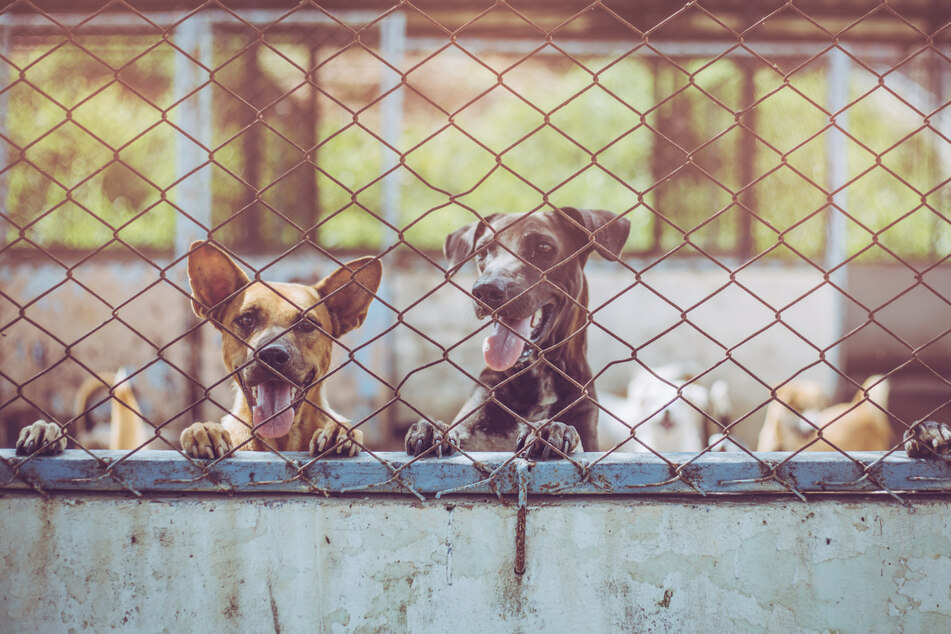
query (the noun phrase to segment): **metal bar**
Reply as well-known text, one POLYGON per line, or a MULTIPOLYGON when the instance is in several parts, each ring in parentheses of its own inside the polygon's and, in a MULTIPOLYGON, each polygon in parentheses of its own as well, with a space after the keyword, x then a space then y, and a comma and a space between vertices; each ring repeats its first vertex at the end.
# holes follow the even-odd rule
MULTIPOLYGON (((658 215, 666 215, 667 211, 662 188, 652 192, 656 213, 651 213, 649 217, 651 224, 651 243, 649 249, 650 253, 658 253, 663 251, 664 233, 667 226, 658 215)), ((657 137, 653 137, 654 145, 651 152, 655 159, 651 161, 652 175, 654 182, 662 182, 672 170, 672 166, 676 160, 670 157, 670 146, 666 143, 659 143, 657 137)), ((665 98, 664 91, 667 86, 667 68, 662 68, 659 58, 648 61, 653 79, 653 97, 655 103, 659 103, 665 98)), ((656 112, 656 126, 662 129, 667 127, 668 116, 665 108, 658 108, 656 112)))
MULTIPOLYGON (((303 8, 294 11, 261 9, 240 11, 241 19, 257 26, 273 24, 304 26, 348 24, 369 24, 380 19, 380 13, 371 11, 334 11, 332 15, 320 10, 303 8)), ((829 45, 827 40, 809 41, 751 41, 726 53, 726 57, 750 57, 754 56, 746 47, 765 57, 811 57, 820 53, 829 45)), ((716 57, 722 55, 736 39, 726 38, 718 41, 678 41, 650 40, 650 46, 638 49, 639 56, 700 57, 716 57)), ((55 22, 69 29, 85 22, 84 27, 141 28, 149 25, 135 12, 98 13, 92 21, 85 13, 53 13, 55 22)), ((628 39, 600 40, 556 39, 557 46, 571 51, 573 55, 613 55, 626 52, 643 43, 641 38, 632 37, 628 39)), ((525 54, 539 49, 540 39, 501 39, 475 37, 463 39, 465 50, 475 54, 486 53, 525 54)), ((236 19, 229 13, 208 8, 193 17, 186 12, 163 11, 144 13, 150 21, 162 28, 172 27, 199 17, 213 24, 235 25, 236 19)), ((874 42, 848 43, 849 50, 865 61, 893 60, 904 55, 905 47, 874 42)), ((8 23, 15 27, 27 27, 60 33, 62 29, 41 13, 7 14, 8 23)), ((431 51, 447 44, 447 37, 408 37, 405 48, 411 51, 431 51)), ((544 45, 538 53, 562 55, 559 49, 544 45)))
MULTIPOLYGON (((207 237, 212 225, 212 182, 209 154, 212 143, 213 117, 211 88, 206 86, 179 104, 177 123, 190 137, 180 133, 176 135, 177 206, 189 215, 190 219, 176 213, 174 244, 176 258, 184 257, 193 241, 207 237)), ((201 16, 194 16, 176 28, 174 40, 190 56, 177 55, 174 71, 174 88, 176 97, 180 99, 208 81, 208 69, 212 68, 213 32, 210 24, 201 16)), ((185 362, 189 376, 196 379, 201 376, 202 329, 194 327, 197 321, 190 311, 186 311, 185 331, 191 330, 188 358, 185 362)), ((198 380, 188 381, 188 402, 193 404, 192 416, 199 421, 203 414, 203 390, 198 380)), ((187 288, 184 267, 176 267, 176 282, 183 288, 187 288)))
POLYGON ((259 252, 266 241, 259 197, 262 188, 265 184, 261 176, 266 158, 266 150, 262 139, 261 108, 268 100, 263 88, 264 84, 258 57, 262 45, 258 41, 241 57, 244 64, 243 96, 254 108, 247 126, 241 135, 245 165, 245 178, 251 186, 247 193, 240 219, 231 226, 238 231, 234 244, 248 252, 259 252))
MULTIPOLYGON (((309 464, 298 478, 299 465, 307 464, 311 457, 302 452, 285 452, 282 458, 266 452, 240 452, 208 467, 206 461, 187 460, 174 451, 142 450, 113 466, 112 477, 103 477, 106 463, 118 461, 128 452, 68 450, 61 456, 24 458, 15 455, 14 449, 0 449, 0 489, 27 490, 35 486, 45 490, 123 491, 130 487, 140 492, 310 492, 314 484, 330 492, 359 488, 362 495, 408 492, 393 475, 393 469, 417 492, 428 495, 463 486, 467 494, 519 495, 518 462, 508 453, 476 453, 484 469, 500 471, 492 481, 465 456, 414 460, 402 452, 324 459, 309 464)), ((951 492, 951 464, 944 461, 915 460, 898 453, 885 457, 879 452, 853 452, 851 460, 839 454, 827 452, 806 452, 790 458, 788 453, 758 453, 757 458, 741 453, 724 452, 703 454, 677 453, 664 454, 668 462, 649 453, 615 453, 601 458, 601 453, 583 453, 573 456, 575 462, 556 460, 531 464, 524 475, 524 495, 608 494, 615 495, 697 494, 697 487, 706 494, 789 494, 791 488, 803 493, 867 493, 884 491, 951 492), (679 465, 681 477, 673 476, 679 465)))
MULTIPOLYGON (((0 60, 0 114, 0 133, 8 138, 9 96, 9 90, 5 90, 11 77, 9 64, 0 60)), ((8 15, 0 16, 0 55, 5 59, 9 60, 11 56, 10 33, 11 29, 8 25, 8 15)), ((9 171, 0 172, 0 212, 10 215, 12 211, 7 208, 7 202, 9 171)), ((7 143, 0 140, 0 170, 6 170, 10 160, 7 143)), ((6 246, 8 226, 4 219, 0 216, 0 249, 6 246)))
MULTIPOLYGON (((752 58, 756 56, 751 51, 762 57, 812 57, 822 53, 830 45, 828 40, 797 42, 770 41, 766 42, 745 42, 746 47, 727 48, 736 42, 733 38, 716 41, 667 41, 651 39, 649 48, 638 38, 598 41, 556 38, 552 41, 558 46, 542 46, 543 42, 539 39, 513 39, 465 38, 459 37, 460 45, 472 54, 494 53, 523 55, 536 52, 541 55, 563 55, 560 48, 578 56, 614 56, 626 53, 639 46, 635 54, 640 57, 702 58, 724 57, 729 58, 752 58)), ((854 42, 846 45, 849 51, 864 60, 872 61, 893 61, 907 55, 905 47, 880 43, 854 42)), ((431 51, 446 45, 448 39, 437 37, 409 37, 407 41, 407 49, 411 51, 431 51)))
MULTIPOLYGON (((310 202, 311 207, 308 211, 299 221, 306 227, 319 222, 319 208, 318 173, 315 166, 318 165, 318 151, 316 147, 319 136, 318 129, 320 122, 318 82, 318 72, 316 68, 318 61, 317 44, 311 41, 308 45, 307 88, 307 99, 304 144, 306 151, 304 158, 307 171, 307 176, 302 186, 304 199, 310 202)), ((319 228, 306 233, 303 237, 317 243, 319 238, 319 228)))
MULTIPOLYGON (((404 111, 404 91, 401 87, 403 76, 397 69, 402 69, 406 42, 406 15, 402 12, 394 12, 380 22, 380 54, 386 62, 381 69, 380 92, 385 96, 381 104, 381 136, 383 140, 381 151, 381 173, 386 174, 382 180, 381 245, 385 245, 393 231, 389 228, 400 226, 401 184, 400 156, 388 148, 400 146, 402 134, 404 111)), ((394 295, 388 278, 384 277, 376 293, 380 301, 371 304, 364 327, 373 334, 385 330, 389 318, 387 306, 393 305, 394 295)), ((372 411, 379 392, 379 382, 357 369, 357 406, 353 416, 358 420, 365 417, 372 411)), ((395 376, 395 346, 378 346, 378 363, 383 364, 379 374, 392 385, 399 381, 395 376)), ((377 421, 379 432, 384 436, 390 435, 396 408, 389 408, 377 421)), ((367 346, 357 352, 357 360, 366 367, 372 367, 371 355, 373 346, 367 346)))
MULTIPOLYGON (((178 125, 195 140, 184 134, 176 134, 176 144, 177 200, 179 205, 200 227, 192 223, 176 225, 175 247, 176 255, 183 255, 191 242, 202 237, 212 224, 212 194, 209 152, 212 144, 213 115, 211 88, 206 86, 178 105, 178 125)), ((176 44, 188 53, 189 57, 181 55, 176 56, 174 83, 176 97, 182 98, 209 81, 208 69, 212 67, 212 30, 210 24, 198 15, 181 24, 176 31, 174 40, 176 44)))
MULTIPOLYGON (((829 205, 826 220, 826 245, 824 257, 824 266, 830 282, 839 288, 845 289, 847 284, 846 266, 840 266, 847 258, 847 222, 845 214, 838 210, 847 210, 847 192, 840 190, 848 180, 848 150, 846 145, 849 122, 847 106, 851 60, 843 50, 837 48, 830 53, 827 77, 828 103, 827 109, 831 114, 830 123, 834 125, 827 131, 827 141, 829 205)), ((842 292, 834 290, 832 323, 833 331, 832 341, 837 342, 845 334, 846 300, 842 292)), ((836 394, 839 376, 835 369, 844 370, 841 366, 842 357, 841 344, 832 347, 825 356, 830 370, 826 373, 830 393, 836 394)))
MULTIPOLYGON (((396 70, 402 68, 405 50, 406 32, 406 15, 401 12, 394 12, 380 23, 381 35, 380 51, 382 58, 388 62, 382 66, 381 81, 381 93, 386 95, 381 104, 381 135, 386 144, 392 147, 398 147, 401 139, 403 122, 404 92, 400 87, 403 79, 401 73, 396 70)), ((382 183, 382 214, 385 221, 398 227, 400 206, 400 170, 388 173, 382 183)), ((382 169, 385 173, 399 166, 399 155, 394 155, 385 145, 382 151, 382 169)))
MULTIPOLYGON (((926 71, 929 83, 926 103, 928 112, 938 111, 931 123, 934 127, 943 132, 946 126, 942 125, 947 119, 946 113, 939 106, 945 102, 946 70, 946 63, 939 61, 938 55, 931 55, 926 62, 926 71)), ((930 163, 930 177, 933 182, 942 182, 941 174, 947 170, 948 164, 944 157, 947 153, 944 142, 932 135, 930 149, 938 159, 930 163)), ((930 218, 932 231, 935 236, 942 235, 945 221, 936 214, 932 214, 930 218)), ((939 240, 935 239, 930 243, 929 257, 936 259, 941 257, 939 253, 939 240)), ((936 196, 929 196, 933 203, 936 196)), ((939 27, 935 25, 933 31, 937 31, 939 27)))
MULTIPOLYGON (((756 146, 755 133, 757 126, 757 114, 755 108, 749 107, 756 101, 755 78, 755 66, 749 58, 740 61, 739 68, 742 79, 742 96, 741 106, 749 109, 743 113, 742 122, 747 129, 743 131, 740 143, 740 187, 746 187, 755 180, 756 146)), ((739 258, 745 261, 753 254, 753 233, 752 212, 758 208, 754 188, 747 188, 738 199, 742 207, 738 211, 738 239, 737 252, 739 258)))
MULTIPOLYGON (((87 26, 121 28, 140 28, 148 25, 138 12, 105 12, 97 15, 91 20, 89 13, 49 13, 56 22, 51 24, 51 18, 41 13, 7 14, 6 18, 11 26, 47 29, 62 32, 56 23, 71 29, 81 24, 87 26)), ((335 25, 341 23, 370 23, 380 18, 379 12, 367 11, 334 11, 332 17, 322 10, 302 8, 292 12, 284 9, 272 10, 262 9, 240 10, 241 19, 251 24, 266 25, 279 21, 283 25, 335 25)), ((143 12, 147 19, 163 28, 179 28, 192 20, 199 18, 213 25, 218 24, 234 25, 236 20, 231 13, 212 9, 203 9, 200 14, 191 15, 186 11, 173 11, 143 12)))

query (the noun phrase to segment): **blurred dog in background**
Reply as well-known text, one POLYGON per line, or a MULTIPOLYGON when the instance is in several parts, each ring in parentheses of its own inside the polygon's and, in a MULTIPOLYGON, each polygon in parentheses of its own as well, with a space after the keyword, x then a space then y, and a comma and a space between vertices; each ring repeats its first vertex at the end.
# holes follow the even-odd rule
POLYGON ((78 444, 88 449, 101 448, 128 450, 139 447, 146 442, 147 432, 152 428, 140 415, 142 409, 135 396, 126 368, 121 368, 113 375, 104 374, 97 377, 89 377, 81 385, 74 400, 74 410, 78 425, 76 437, 78 444), (102 399, 108 395, 110 384, 112 396, 109 400, 110 417, 106 424, 94 421, 92 414, 96 408, 89 409, 89 404, 95 395, 102 399))
POLYGON ((851 402, 828 405, 829 400, 821 384, 815 381, 795 380, 786 383, 775 389, 775 398, 767 407, 765 422, 758 439, 757 451, 795 451, 801 449, 812 451, 885 451, 894 447, 893 436, 887 413, 890 384, 884 376, 874 375, 866 380, 851 402), (818 432, 821 428, 821 439, 818 432))
POLYGON ((728 385, 722 380, 715 381, 709 389, 693 381, 694 375, 678 363, 651 370, 643 369, 636 373, 629 383, 626 398, 604 393, 601 398, 598 425, 599 443, 603 451, 618 446, 616 451, 696 452, 706 448, 708 433, 715 421, 721 421, 729 415, 731 408, 728 385))
MULTIPOLYGON (((103 373, 96 376, 90 376, 80 384, 74 399, 74 420, 73 433, 77 444, 86 449, 100 449, 129 450, 141 447, 147 443, 148 432, 153 428, 140 416, 142 410, 133 392, 127 369, 121 368, 113 375, 103 373), (109 404, 109 417, 107 421, 97 420, 95 414, 107 399, 109 404), (104 402, 89 408, 89 403, 97 399, 104 402)), ((16 447, 18 453, 29 454, 38 449, 45 454, 61 453, 66 448, 66 437, 60 433, 59 425, 52 422, 38 421, 21 429, 16 447)))

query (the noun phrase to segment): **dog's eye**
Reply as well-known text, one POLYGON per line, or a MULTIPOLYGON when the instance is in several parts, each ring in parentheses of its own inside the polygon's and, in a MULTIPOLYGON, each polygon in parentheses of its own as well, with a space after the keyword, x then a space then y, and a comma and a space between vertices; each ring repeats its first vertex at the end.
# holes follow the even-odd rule
POLYGON ((535 247, 535 255, 542 257, 548 257, 554 253, 555 248, 552 244, 545 242, 539 242, 535 247))
POLYGON ((254 325, 255 318, 253 313, 245 313, 238 316, 235 320, 235 325, 240 328, 247 331, 252 329, 254 325))
POLYGON ((309 318, 302 318, 297 324, 297 330, 304 333, 309 333, 315 331, 320 325, 319 323, 309 318))
POLYGON ((484 260, 487 254, 487 248, 485 247, 481 247, 483 248, 479 248, 476 252, 476 256, 477 260, 481 262, 482 261, 484 260))

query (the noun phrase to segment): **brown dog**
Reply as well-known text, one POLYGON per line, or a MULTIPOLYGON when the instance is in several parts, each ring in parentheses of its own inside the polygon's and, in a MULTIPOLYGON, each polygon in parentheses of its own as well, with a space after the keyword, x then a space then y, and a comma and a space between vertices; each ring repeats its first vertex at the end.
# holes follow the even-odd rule
POLYGON ((552 453, 566 455, 580 448, 597 450, 597 405, 591 370, 586 358, 586 341, 588 286, 582 270, 592 249, 611 259, 620 255, 631 225, 628 220, 606 211, 565 208, 552 212, 520 214, 494 214, 449 234, 443 248, 453 270, 475 254, 480 275, 472 290, 477 317, 491 316, 495 324, 482 347, 487 368, 479 375, 480 382, 451 425, 421 421, 412 426, 405 437, 405 451, 414 456, 435 446, 438 454, 452 453, 454 446, 477 451, 518 451, 527 446, 529 457, 547 458, 552 453))
POLYGON ((331 364, 332 341, 362 324, 381 279, 382 264, 369 256, 347 263, 314 285, 251 281, 229 256, 208 242, 193 243, 188 258, 188 272, 193 294, 192 305, 197 315, 208 318, 222 334, 222 352, 225 365, 236 384, 236 400, 230 415, 220 423, 194 423, 181 434, 181 445, 188 455, 197 458, 217 458, 234 448, 263 451, 267 445, 280 451, 306 451, 314 455, 336 447, 337 453, 357 454, 363 441, 363 432, 350 428, 345 420, 330 409, 321 382, 331 364))
MULTIPOLYGON (((195 458, 217 458, 234 448, 261 450, 267 445, 279 450, 296 451, 309 450, 313 455, 335 447, 338 453, 357 454, 363 441, 363 432, 350 429, 344 419, 331 410, 322 391, 322 378, 330 367, 333 340, 362 324, 381 279, 382 264, 369 256, 347 263, 313 286, 270 282, 252 282, 233 260, 210 242, 194 242, 188 257, 188 273, 193 292, 192 307, 200 317, 206 317, 222 332, 223 360, 238 388, 232 412, 221 422, 194 423, 180 435, 184 452, 195 458)), ((19 454, 57 454, 66 449, 66 438, 58 424, 39 421, 22 429, 16 447, 19 454)), ((129 407, 137 409, 129 391, 129 400, 114 405, 113 433, 126 432, 114 448, 127 448, 128 442, 142 443, 140 422, 129 407)), ((113 394, 121 399, 120 386, 129 384, 119 379, 113 394)))
POLYGON ((796 451, 803 448, 809 451, 887 451, 894 446, 891 429, 886 411, 889 393, 889 381, 881 376, 875 375, 868 378, 850 403, 842 403, 827 407, 827 399, 821 385, 813 381, 791 381, 776 389, 776 397, 767 408, 766 420, 759 436, 757 451, 796 451), (811 442, 818 438, 817 428, 823 430, 819 442, 811 442))

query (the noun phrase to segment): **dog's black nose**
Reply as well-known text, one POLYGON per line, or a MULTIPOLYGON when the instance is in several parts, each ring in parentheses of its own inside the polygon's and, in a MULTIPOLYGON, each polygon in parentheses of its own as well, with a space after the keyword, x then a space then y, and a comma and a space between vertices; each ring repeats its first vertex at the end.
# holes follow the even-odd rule
POLYGON ((480 279, 474 284, 472 292, 474 297, 479 301, 492 308, 497 308, 504 303, 507 295, 506 290, 506 286, 503 280, 495 279, 490 279, 486 280, 480 279))
POLYGON ((259 360, 274 369, 279 369, 287 365, 290 360, 290 355, 286 349, 278 345, 271 345, 257 352, 257 356, 259 360))

